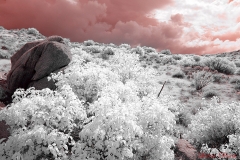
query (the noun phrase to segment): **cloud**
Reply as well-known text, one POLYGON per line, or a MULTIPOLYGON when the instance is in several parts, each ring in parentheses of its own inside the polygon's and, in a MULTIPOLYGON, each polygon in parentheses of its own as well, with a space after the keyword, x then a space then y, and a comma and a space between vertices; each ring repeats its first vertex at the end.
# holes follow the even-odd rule
POLYGON ((54 35, 59 35, 68 38, 72 41, 76 41, 80 42, 91 39, 97 42, 106 43, 114 43, 118 45, 123 43, 127 43, 133 46, 137 45, 154 47, 160 50, 165 49, 169 49, 174 53, 191 53, 202 54, 207 52, 216 53, 223 51, 232 51, 229 49, 235 49, 240 35, 235 33, 239 30, 238 24, 240 12, 239 8, 240 0, 235 0, 231 1, 225 0, 220 1, 216 0, 205 0, 201 1, 195 0, 182 0, 181 2, 177 0, 167 0, 163 1, 155 0, 148 1, 144 0, 121 0, 119 1, 111 0, 23 0, 19 1, 13 0, 0 0, 0 24, 8 29, 28 28, 33 27, 37 29, 43 34, 47 36, 54 35))

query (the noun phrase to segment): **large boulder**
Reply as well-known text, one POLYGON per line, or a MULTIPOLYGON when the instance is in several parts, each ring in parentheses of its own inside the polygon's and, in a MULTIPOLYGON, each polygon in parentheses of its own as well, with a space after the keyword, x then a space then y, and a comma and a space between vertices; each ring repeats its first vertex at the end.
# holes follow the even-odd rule
POLYGON ((42 41, 31 42, 26 44, 15 54, 11 58, 12 67, 7 76, 7 87, 12 94, 17 88, 22 88, 26 89, 30 87, 35 87, 39 90, 45 88, 55 89, 54 81, 47 81, 47 77, 53 72, 55 72, 66 66, 70 63, 71 59, 71 55, 70 50, 64 43, 63 37, 58 36, 52 36, 42 41))

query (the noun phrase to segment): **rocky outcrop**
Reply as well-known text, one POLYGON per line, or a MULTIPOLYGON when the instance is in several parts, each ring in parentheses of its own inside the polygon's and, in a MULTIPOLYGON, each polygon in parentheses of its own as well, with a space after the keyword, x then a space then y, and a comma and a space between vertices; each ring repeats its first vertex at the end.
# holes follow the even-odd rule
POLYGON ((22 88, 26 89, 30 87, 34 87, 39 90, 46 88, 55 89, 56 87, 53 81, 48 81, 47 77, 54 72, 56 73, 61 70, 70 63, 71 59, 71 55, 69 47, 65 44, 63 38, 59 36, 51 36, 45 40, 27 43, 18 51, 11 57, 11 70, 8 72, 5 86, 1 85, 0 91, 2 89, 2 97, 0 94, 0 101, 4 101, 5 95, 13 94, 17 88, 22 88))

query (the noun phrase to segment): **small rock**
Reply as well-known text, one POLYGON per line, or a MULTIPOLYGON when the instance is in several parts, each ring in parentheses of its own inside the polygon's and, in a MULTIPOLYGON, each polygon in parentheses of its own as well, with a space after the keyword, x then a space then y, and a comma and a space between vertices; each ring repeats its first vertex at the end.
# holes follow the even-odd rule
POLYGON ((183 139, 179 139, 176 145, 176 155, 177 157, 181 157, 182 160, 197 160, 198 154, 196 149, 187 141, 183 139))

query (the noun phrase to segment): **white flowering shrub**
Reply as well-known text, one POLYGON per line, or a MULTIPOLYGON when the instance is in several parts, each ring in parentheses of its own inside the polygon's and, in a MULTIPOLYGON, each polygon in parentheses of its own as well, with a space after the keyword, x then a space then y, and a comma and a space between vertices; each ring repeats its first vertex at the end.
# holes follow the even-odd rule
POLYGON ((174 159, 173 151, 169 149, 174 145, 173 139, 169 136, 173 129, 175 123, 174 118, 174 114, 169 111, 167 105, 155 98, 150 98, 153 96, 145 97, 141 101, 137 94, 137 86, 132 82, 128 82, 125 84, 118 82, 119 83, 107 87, 103 90, 100 98, 92 104, 90 106, 90 111, 94 113, 94 117, 92 118, 90 123, 85 126, 83 130, 79 133, 80 141, 76 144, 76 148, 72 149, 75 154, 74 159, 89 159, 91 158, 104 159, 174 159))
POLYGON ((0 143, 0 156, 2 160, 15 159, 32 159, 43 158, 66 159, 70 152, 69 143, 69 139, 72 139, 72 133, 74 129, 79 129, 82 127, 82 123, 86 117, 86 113, 82 104, 68 85, 64 85, 57 91, 52 91, 48 89, 44 89, 40 91, 31 88, 26 91, 19 89, 14 93, 13 103, 8 108, 4 108, 0 113, 0 120, 4 120, 10 127, 10 131, 11 135, 6 142, 0 143))
POLYGON ((70 85, 73 91, 78 97, 78 98, 86 103, 90 103, 97 99, 98 97, 99 92, 105 87, 111 83, 115 82, 119 79, 118 75, 112 72, 112 71, 105 67, 103 67, 94 63, 90 62, 86 64, 84 64, 84 59, 80 59, 83 58, 77 55, 74 55, 73 59, 75 59, 69 64, 69 68, 64 71, 66 72, 64 75, 60 73, 61 74, 53 74, 53 76, 52 77, 58 81, 57 84, 59 86, 66 84, 70 85))
POLYGON ((150 68, 143 68, 139 62, 139 56, 134 54, 130 54, 129 52, 125 53, 120 50, 116 51, 114 56, 109 60, 109 66, 113 72, 117 73, 120 77, 119 77, 121 82, 125 84, 128 80, 132 81, 132 80, 136 82, 139 87, 138 90, 140 97, 143 95, 147 95, 151 92, 158 92, 159 90, 160 89, 156 88, 158 82, 157 81, 155 77, 156 77, 157 73, 154 69, 150 68))
POLYGON ((215 148, 219 149, 222 144, 228 143, 228 136, 231 135, 235 134, 239 134, 240 120, 239 121, 240 107, 240 103, 238 102, 226 103, 219 103, 219 99, 215 96, 211 101, 210 103, 206 101, 202 101, 205 105, 205 107, 203 108, 195 115, 192 118, 191 124, 189 126, 190 131, 189 132, 186 136, 187 137, 193 141, 195 145, 199 148, 204 144, 206 144, 211 148, 215 148))

